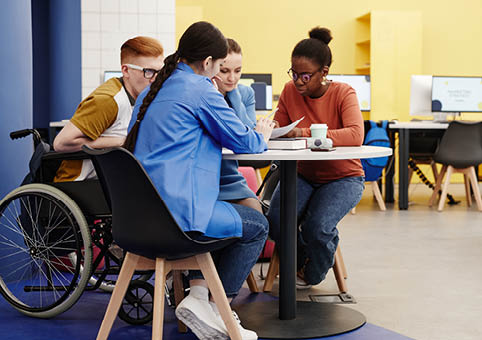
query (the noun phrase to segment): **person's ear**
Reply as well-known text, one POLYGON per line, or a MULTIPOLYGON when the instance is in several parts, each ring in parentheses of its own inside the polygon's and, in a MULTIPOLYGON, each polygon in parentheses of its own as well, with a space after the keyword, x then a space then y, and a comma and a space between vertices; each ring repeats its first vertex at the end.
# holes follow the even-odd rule
POLYGON ((329 71, 329 67, 327 66, 323 66, 321 72, 322 77, 326 77, 327 76, 329 71))
POLYGON ((203 68, 203 70, 207 70, 212 62, 213 60, 212 56, 210 56, 206 57, 202 62, 203 68))
POLYGON ((128 70, 128 66, 127 66, 124 64, 121 65, 121 69, 123 77, 124 78, 129 78, 128 70))

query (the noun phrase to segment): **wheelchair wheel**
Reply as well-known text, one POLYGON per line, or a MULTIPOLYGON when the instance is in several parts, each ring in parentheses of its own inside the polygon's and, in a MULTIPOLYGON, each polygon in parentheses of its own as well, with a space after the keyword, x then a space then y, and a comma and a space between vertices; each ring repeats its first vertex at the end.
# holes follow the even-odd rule
POLYGON ((82 293, 91 274, 92 251, 90 235, 85 218, 76 203, 60 190, 46 184, 29 184, 18 188, 9 193, 0 203, 0 283, 0 293, 13 307, 25 315, 41 318, 49 318, 64 312, 76 302, 82 293), (74 264, 68 258, 73 255, 82 260, 74 264), (85 270, 80 270, 81 262, 85 270))
POLYGON ((153 313, 154 287, 148 282, 140 280, 132 280, 130 283, 121 306, 118 313, 119 318, 128 323, 134 325, 141 325, 152 321, 153 313))

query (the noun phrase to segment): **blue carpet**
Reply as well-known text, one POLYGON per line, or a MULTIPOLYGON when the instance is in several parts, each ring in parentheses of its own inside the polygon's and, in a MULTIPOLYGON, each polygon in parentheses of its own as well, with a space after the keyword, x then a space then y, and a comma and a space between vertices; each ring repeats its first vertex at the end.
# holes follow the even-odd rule
MULTIPOLYGON (((37 319, 24 316, 15 310, 0 296, 0 331, 2 340, 18 340, 22 339, 47 340, 76 340, 95 339, 98 330, 110 296, 106 293, 86 291, 71 309, 51 319, 37 319)), ((326 340, 411 340, 409 338, 375 325, 366 323, 363 327, 351 332, 336 336, 322 338, 326 340)), ((133 326, 117 319, 111 332, 110 339, 123 340, 151 339, 151 325, 133 326)), ((166 310, 164 322, 164 340, 194 340, 198 339, 191 333, 181 334, 177 332, 177 324, 173 309, 166 306, 166 310)), ((248 289, 243 289, 234 303, 243 303, 257 301, 268 301, 274 299, 271 295, 263 294, 249 294, 248 289)))

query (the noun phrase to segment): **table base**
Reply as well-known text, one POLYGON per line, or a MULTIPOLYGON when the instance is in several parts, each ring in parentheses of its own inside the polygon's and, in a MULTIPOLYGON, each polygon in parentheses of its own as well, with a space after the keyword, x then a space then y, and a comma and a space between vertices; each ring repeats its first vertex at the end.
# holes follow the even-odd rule
POLYGON ((362 326, 366 323, 366 319, 363 314, 352 309, 334 304, 310 302, 306 301, 297 301, 296 306, 296 319, 290 320, 279 320, 279 305, 277 300, 265 302, 255 302, 237 306, 235 308, 242 322, 243 327, 257 332, 259 338, 276 339, 303 339, 323 337, 340 334, 354 330, 362 326))

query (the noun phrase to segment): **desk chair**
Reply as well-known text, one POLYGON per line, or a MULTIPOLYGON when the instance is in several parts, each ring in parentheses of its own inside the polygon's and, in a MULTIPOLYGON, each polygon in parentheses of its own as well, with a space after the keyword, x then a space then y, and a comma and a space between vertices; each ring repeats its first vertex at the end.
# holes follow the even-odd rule
MULTIPOLYGON (((255 171, 257 183, 256 188, 260 187, 262 183, 263 179, 261 173, 261 169, 265 168, 271 165, 271 161, 267 160, 239 160, 238 163, 240 167, 252 167, 255 171)), ((258 191, 255 188, 254 192, 258 191)))
MULTIPOLYGON (((374 180, 375 181, 367 181, 364 183, 370 183, 370 185, 372 189, 373 195, 374 195, 377 202, 381 211, 386 211, 386 206, 384 202, 383 197, 381 193, 380 189, 378 185, 378 181, 374 180)), ((355 207, 351 210, 351 214, 356 214, 356 207, 355 207)))
POLYGON ((433 194, 428 204, 432 206, 434 201, 441 186, 445 173, 447 173, 447 178, 443 186, 438 207, 438 211, 442 211, 444 206, 447 195, 447 191, 451 175, 456 172, 463 173, 468 204, 470 207, 471 201, 469 182, 472 186, 472 188, 477 204, 478 210, 482 212, 482 201, 475 172, 475 167, 482 163, 482 122, 474 123, 452 121, 441 140, 440 144, 433 157, 434 161, 442 164, 442 168, 437 180, 433 194))
POLYGON ((127 252, 116 284, 99 331, 96 340, 107 339, 133 274, 134 270, 155 270, 155 282, 153 308, 152 339, 161 340, 163 331, 164 303, 164 291, 166 275, 172 270, 201 269, 231 339, 241 340, 241 336, 211 256, 209 252, 228 246, 237 238, 232 238, 202 242, 191 239, 177 224, 140 163, 127 150, 117 147, 104 150, 94 150, 84 146, 84 151, 91 155, 93 163, 109 204, 112 209, 112 231, 115 242, 127 252))

